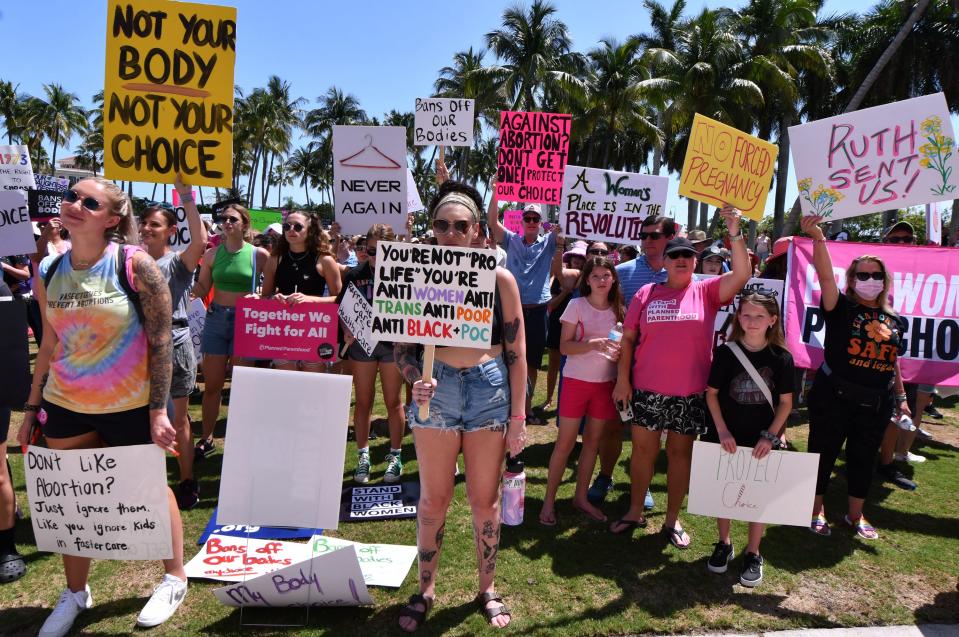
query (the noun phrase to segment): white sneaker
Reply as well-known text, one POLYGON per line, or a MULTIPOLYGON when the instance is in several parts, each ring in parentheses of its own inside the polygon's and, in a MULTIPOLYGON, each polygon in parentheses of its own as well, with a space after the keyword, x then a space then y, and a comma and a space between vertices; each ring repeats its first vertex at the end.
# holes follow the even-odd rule
POLYGON ((908 451, 904 454, 896 453, 894 454, 895 460, 917 464, 925 462, 927 458, 923 456, 915 454, 908 451))
POLYGON ((167 573, 161 582, 155 589, 151 597, 137 618, 137 626, 142 627, 153 627, 161 624, 171 617, 186 596, 187 590, 187 582, 167 573))
POLYGON ((69 632, 76 618, 82 610, 91 608, 93 604, 89 586, 83 591, 73 593, 67 587, 61 594, 56 606, 46 620, 38 633, 38 637, 62 637, 69 632))

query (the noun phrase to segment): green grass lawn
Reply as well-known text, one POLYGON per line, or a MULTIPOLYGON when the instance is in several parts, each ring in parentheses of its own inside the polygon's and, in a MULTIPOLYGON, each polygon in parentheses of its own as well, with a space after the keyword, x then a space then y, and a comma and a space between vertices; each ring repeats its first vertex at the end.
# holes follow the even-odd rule
MULTIPOLYGON (((526 454, 528 480, 525 525, 503 528, 496 583, 514 612, 510 633, 544 635, 614 635, 719 630, 760 630, 959 621, 959 499, 959 401, 952 399, 938 403, 947 416, 944 421, 925 420, 938 441, 918 447, 930 460, 914 468, 919 489, 911 493, 875 483, 865 512, 882 536, 874 543, 859 541, 841 526, 845 483, 840 469, 826 503, 834 531, 831 538, 820 538, 798 527, 770 527, 761 549, 766 560, 764 584, 752 591, 738 585, 739 557, 724 576, 707 573, 706 563, 717 535, 713 519, 685 514, 681 517, 694 542, 684 553, 669 547, 657 532, 663 521, 666 464, 662 455, 652 489, 657 502, 646 530, 637 530, 633 538, 610 535, 604 525, 586 521, 571 508, 573 460, 560 493, 558 526, 546 529, 536 522, 546 483, 546 467, 555 433, 553 412, 548 412, 550 426, 531 428, 532 443, 526 454)), ((370 635, 401 632, 395 627, 399 604, 417 589, 414 573, 399 590, 371 587, 374 607, 336 609, 241 611, 221 606, 210 591, 222 583, 192 581, 189 596, 174 617, 151 635, 215 635, 239 633, 242 623, 308 623, 294 633, 308 635, 370 635)), ((464 482, 460 479, 450 508, 434 612, 420 634, 472 635, 488 630, 473 603, 476 584, 475 559, 464 482)), ((74 634, 113 635, 133 633, 137 614, 163 573, 158 563, 96 561, 90 580, 95 606, 78 618, 74 634)), ((65 585, 59 556, 35 552, 29 519, 18 525, 17 541, 30 566, 26 578, 0 588, 0 635, 34 635, 65 585)), ((200 506, 184 515, 187 560, 197 552, 196 540, 215 506, 222 455, 218 454, 196 465, 202 492, 200 506)), ((355 541, 416 544, 413 520, 347 523, 331 534, 355 541)), ((604 510, 611 519, 626 510, 628 497, 628 442, 614 476, 616 487, 604 510)), ((22 459, 14 441, 23 415, 15 411, 7 446, 19 503, 27 510, 22 459)), ((383 436, 372 443, 373 484, 381 482, 388 441, 383 436)), ((417 465, 410 435, 404 445, 405 479, 417 480, 417 465)), ((801 451, 806 445, 805 413, 790 427, 790 439, 801 451)), ((745 545, 745 523, 733 523, 737 554, 745 545)), ((355 444, 349 443, 344 480, 350 480, 355 463, 355 444)), ((245 633, 260 635, 289 633, 290 629, 244 628, 245 633)), ((543 402, 545 379, 541 374, 535 405, 543 402)), ((199 420, 199 395, 193 397, 190 415, 199 420)), ((170 477, 176 480, 176 462, 168 458, 170 477)), ((373 413, 384 417, 385 409, 378 399, 373 413)))

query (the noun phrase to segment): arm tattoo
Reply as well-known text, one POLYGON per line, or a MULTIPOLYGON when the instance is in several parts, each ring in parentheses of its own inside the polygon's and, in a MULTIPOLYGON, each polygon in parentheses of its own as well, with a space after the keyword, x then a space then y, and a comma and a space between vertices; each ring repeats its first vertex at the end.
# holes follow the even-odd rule
POLYGON ((508 366, 510 366, 514 364, 518 358, 516 353, 511 350, 506 350, 505 355, 505 361, 508 366))
POLYGON ((144 317, 144 329, 148 343, 150 386, 149 409, 161 409, 166 407, 172 376, 172 303, 168 285, 163 275, 152 258, 137 258, 134 264, 144 317))
POLYGON ((518 335, 520 322, 518 317, 512 321, 504 321, 504 327, 503 327, 505 339, 507 343, 514 343, 518 335))
POLYGON ((394 357, 401 373, 406 382, 412 384, 421 379, 422 375, 416 355, 416 345, 408 343, 394 343, 394 357))

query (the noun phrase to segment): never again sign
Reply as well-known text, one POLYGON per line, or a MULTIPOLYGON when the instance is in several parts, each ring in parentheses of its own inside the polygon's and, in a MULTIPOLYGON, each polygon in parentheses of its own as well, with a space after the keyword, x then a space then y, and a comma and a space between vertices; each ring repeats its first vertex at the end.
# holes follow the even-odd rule
POLYGON ((114 179, 172 183, 177 173, 182 173, 190 184, 227 187, 231 185, 234 69, 236 38, 236 12, 235 8, 158 0, 110 0, 108 6, 104 103, 104 169, 106 177, 114 179))

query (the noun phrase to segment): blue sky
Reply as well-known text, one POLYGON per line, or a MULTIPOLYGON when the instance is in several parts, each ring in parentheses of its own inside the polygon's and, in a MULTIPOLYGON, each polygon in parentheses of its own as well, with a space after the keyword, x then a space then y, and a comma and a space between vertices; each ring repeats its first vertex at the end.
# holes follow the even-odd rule
MULTIPOLYGON (((371 0, 360 2, 288 0, 238 0, 216 4, 234 4, 238 9, 236 83, 246 90, 263 85, 272 73, 290 82, 295 94, 310 99, 310 107, 332 84, 355 95, 369 114, 378 116, 392 109, 412 111, 415 97, 430 95, 438 69, 451 63, 453 53, 471 47, 482 48, 485 33, 497 27, 507 2, 438 3, 434 2, 371 0)), ((0 4, 0 41, 23 43, 21 55, 6 54, 0 78, 18 84, 21 92, 42 96, 42 84, 57 82, 78 95, 85 107, 91 106, 91 95, 103 88, 106 14, 106 0, 22 0, 0 4)), ((639 0, 553 0, 569 29, 576 50, 586 51, 607 35, 622 41, 631 34, 649 31, 648 15, 639 0)), ((825 13, 864 12, 875 3, 864 0, 826 0, 825 13)), ((676 195, 677 185, 673 175, 667 207, 684 223, 687 204, 676 195)), ((743 6, 743 1, 689 0, 686 14, 694 14, 704 7, 743 6)), ((795 180, 790 173, 788 203, 795 197, 795 180)), ((152 186, 137 184, 135 194, 149 195, 152 186)), ((57 150, 61 158, 70 152, 57 150)), ((772 196, 766 210, 771 212, 772 196)))

